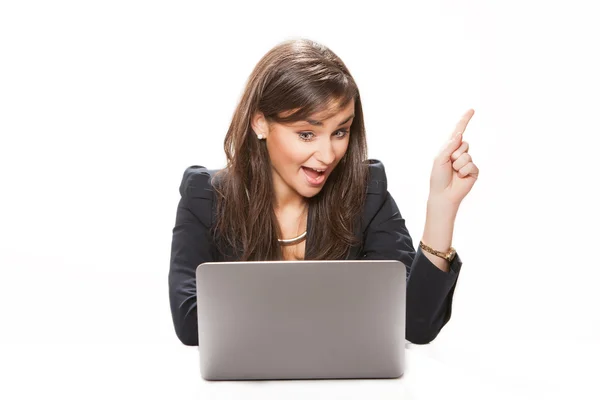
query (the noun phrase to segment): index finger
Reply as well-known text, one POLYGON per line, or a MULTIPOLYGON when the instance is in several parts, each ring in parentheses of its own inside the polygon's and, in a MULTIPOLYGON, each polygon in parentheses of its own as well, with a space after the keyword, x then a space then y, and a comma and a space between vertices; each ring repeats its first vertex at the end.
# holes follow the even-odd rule
POLYGON ((460 121, 457 124, 451 136, 451 139, 460 134, 464 132, 470 120, 474 114, 474 110, 473 109, 469 109, 462 117, 460 121))

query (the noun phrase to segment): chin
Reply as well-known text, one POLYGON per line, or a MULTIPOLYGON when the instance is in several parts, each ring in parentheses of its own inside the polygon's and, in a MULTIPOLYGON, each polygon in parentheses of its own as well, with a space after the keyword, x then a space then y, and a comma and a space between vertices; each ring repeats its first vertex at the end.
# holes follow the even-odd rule
POLYGON ((309 190, 306 189, 302 191, 298 191, 299 194, 306 198, 311 198, 319 194, 322 189, 323 188, 317 188, 312 190, 308 189, 309 190))
POLYGON ((296 187, 296 191, 301 195, 307 198, 310 198, 315 196, 320 193, 323 189, 327 182, 327 180, 326 180, 319 186, 311 186, 302 181, 299 186, 300 187, 296 187))

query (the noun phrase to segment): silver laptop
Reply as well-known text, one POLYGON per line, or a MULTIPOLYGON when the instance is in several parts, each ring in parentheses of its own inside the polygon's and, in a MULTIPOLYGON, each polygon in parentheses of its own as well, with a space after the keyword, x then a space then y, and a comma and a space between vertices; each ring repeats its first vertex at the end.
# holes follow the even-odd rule
POLYGON ((406 268, 402 262, 387 260, 308 261, 226 262, 208 262, 199 265, 196 270, 197 288, 197 305, 200 366, 202 377, 207 380, 320 379, 359 378, 397 378, 403 375, 405 362, 405 324, 406 268))

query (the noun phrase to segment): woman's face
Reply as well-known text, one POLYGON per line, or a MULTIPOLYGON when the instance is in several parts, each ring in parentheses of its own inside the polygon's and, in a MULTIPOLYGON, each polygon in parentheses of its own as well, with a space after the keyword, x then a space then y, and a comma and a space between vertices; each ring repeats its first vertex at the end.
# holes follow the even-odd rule
POLYGON ((348 147, 350 130, 354 115, 354 99, 346 107, 327 119, 322 119, 327 115, 327 111, 311 115, 308 120, 282 124, 274 122, 268 123, 260 114, 253 119, 253 128, 255 133, 263 135, 266 139, 266 144, 272 165, 274 184, 276 192, 287 198, 295 192, 303 197, 311 197, 319 193, 329 176, 346 152, 348 147))

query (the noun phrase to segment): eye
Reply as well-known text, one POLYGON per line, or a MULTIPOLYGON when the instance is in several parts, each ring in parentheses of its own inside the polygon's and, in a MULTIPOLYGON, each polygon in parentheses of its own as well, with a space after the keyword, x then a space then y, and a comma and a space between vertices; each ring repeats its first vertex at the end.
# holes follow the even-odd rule
POLYGON ((306 141, 310 141, 314 135, 312 132, 298 132, 298 135, 301 140, 306 141))
MULTIPOLYGON (((309 141, 315 136, 313 132, 306 131, 304 132, 299 132, 297 133, 300 139, 304 141, 309 141)), ((345 136, 349 134, 349 129, 342 129, 335 132, 334 135, 335 136, 340 139, 345 137, 345 136)))
POLYGON ((349 134, 349 130, 347 129, 340 129, 342 130, 338 130, 335 135, 339 138, 342 138, 349 134), (341 136, 340 134, 341 132, 341 136))

